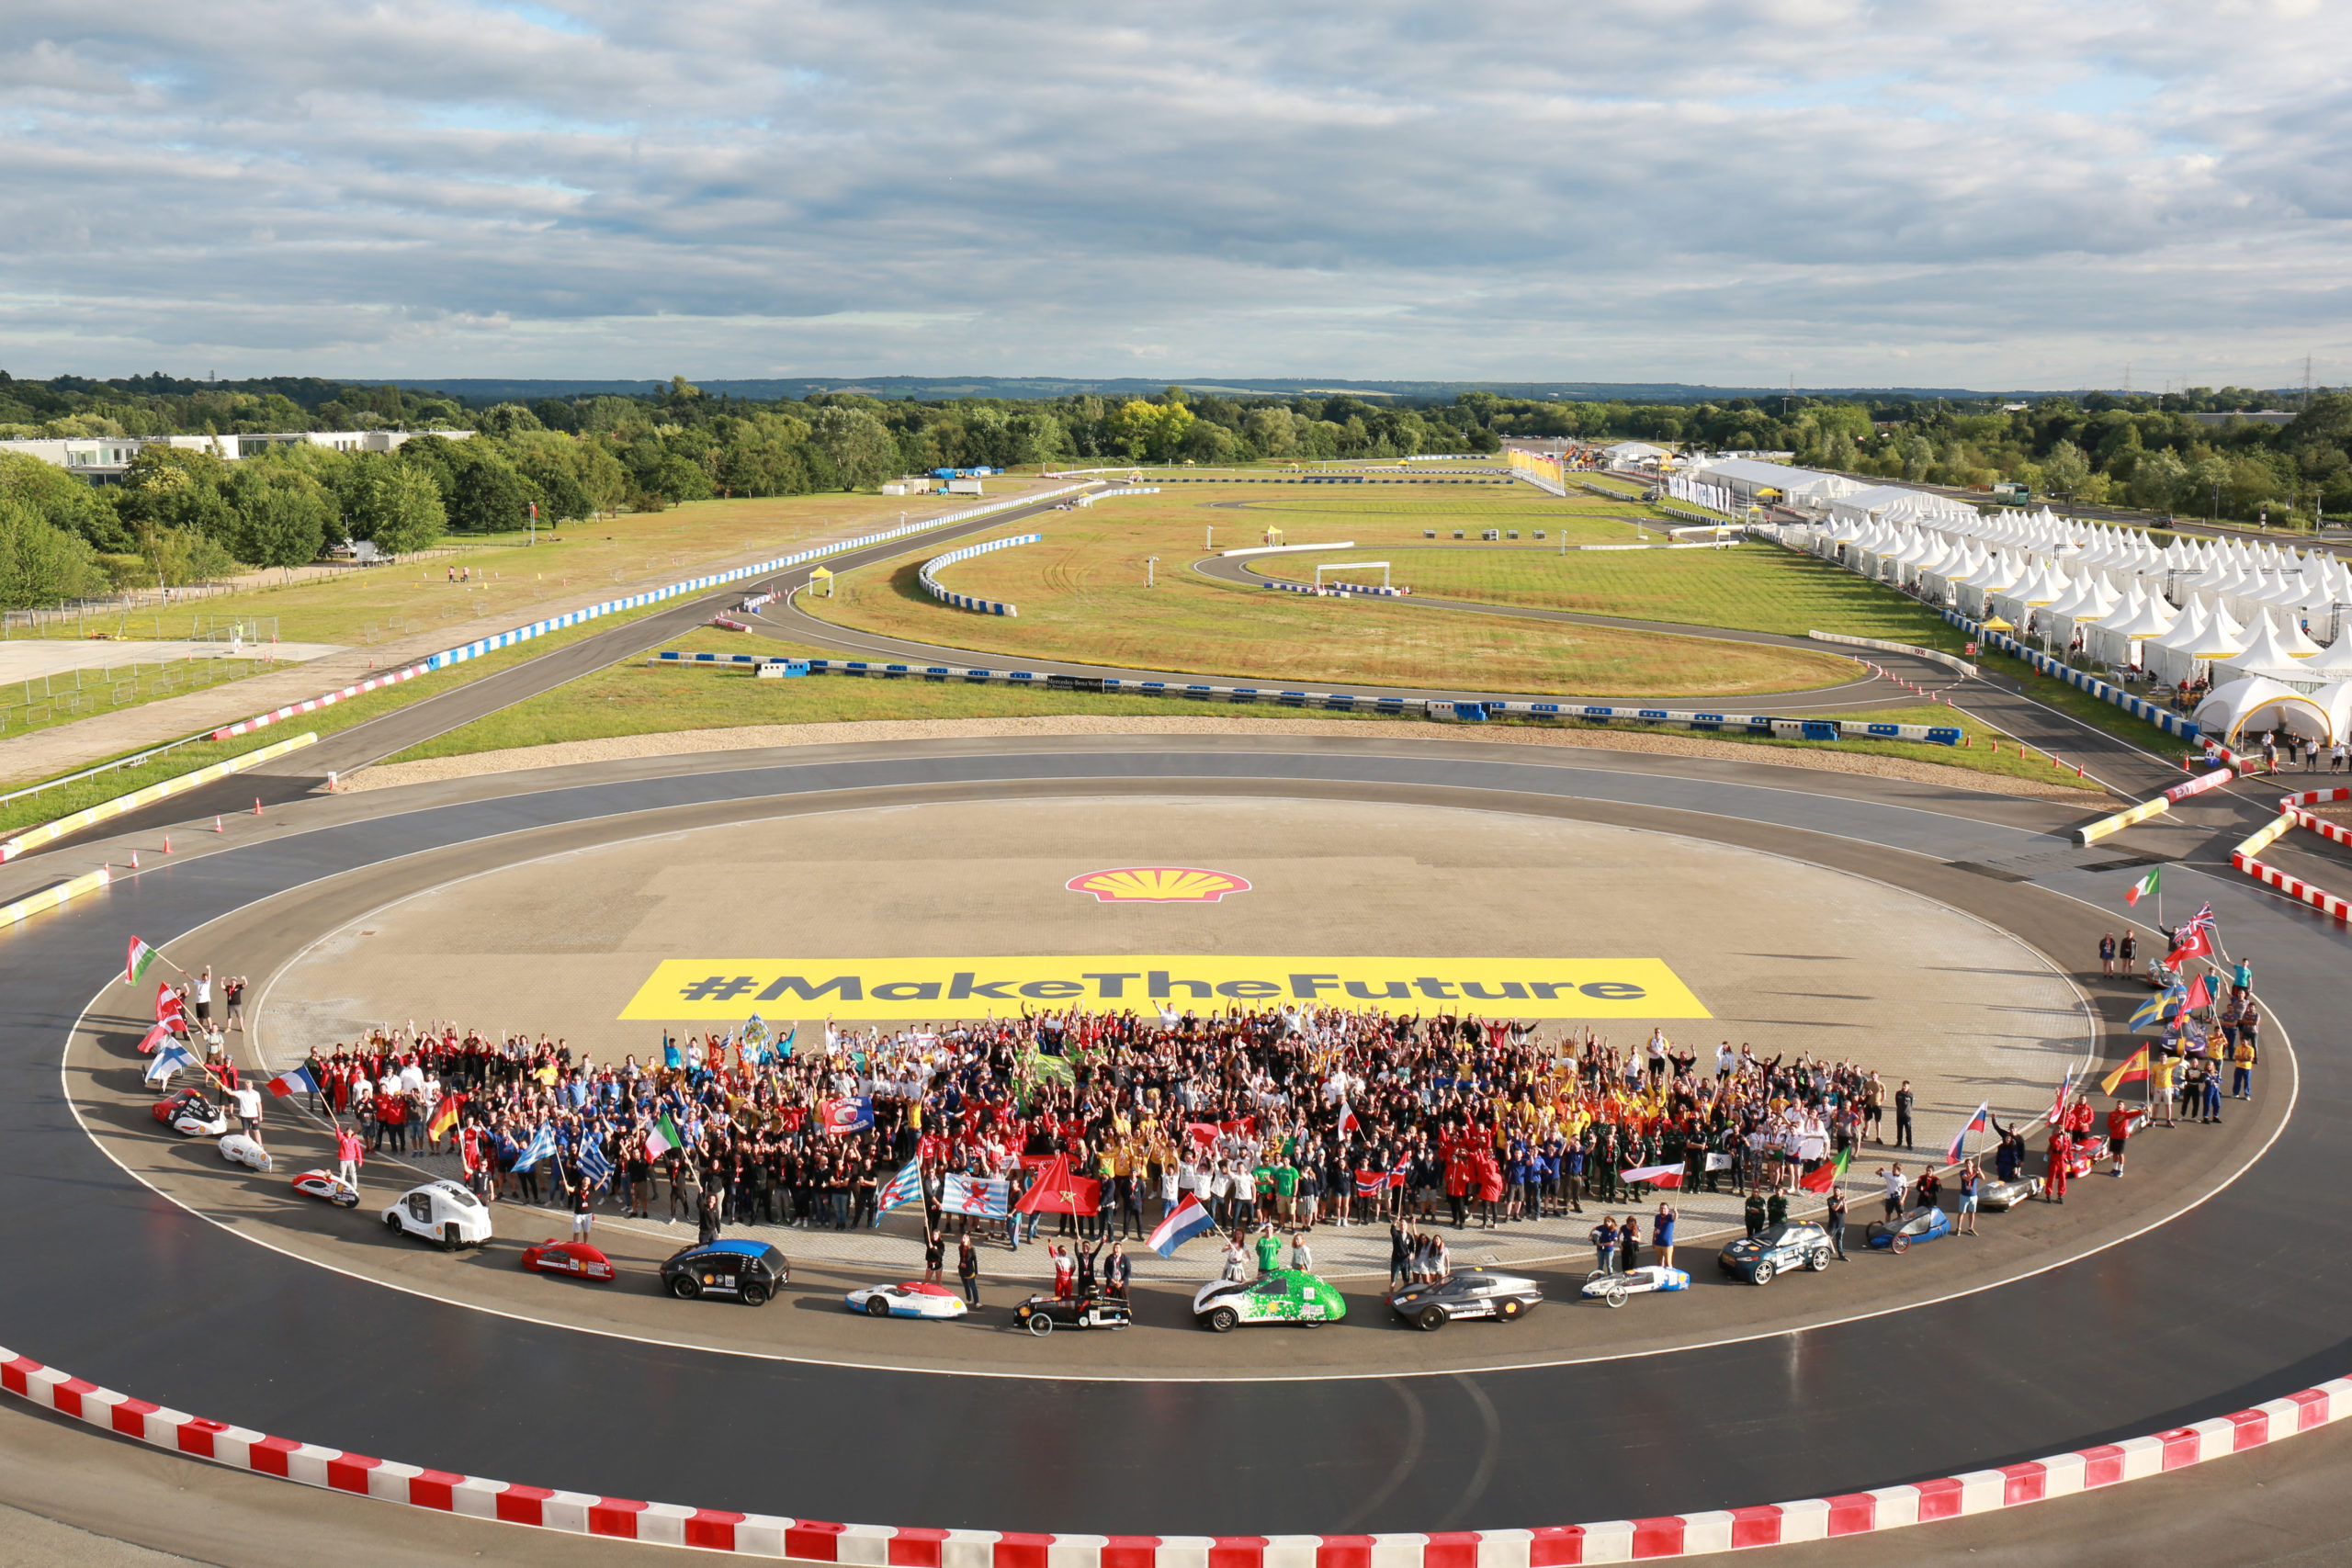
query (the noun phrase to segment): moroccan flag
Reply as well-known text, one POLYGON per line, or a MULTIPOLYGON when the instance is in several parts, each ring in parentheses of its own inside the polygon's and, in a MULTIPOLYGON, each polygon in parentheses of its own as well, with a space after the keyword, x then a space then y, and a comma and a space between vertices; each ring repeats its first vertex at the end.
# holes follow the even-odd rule
POLYGON ((1850 1150, 1840 1150, 1834 1160, 1826 1161, 1800 1178, 1799 1187, 1807 1191, 1825 1194, 1832 1190, 1838 1180, 1843 1175, 1850 1161, 1850 1150))
POLYGON ((140 939, 134 936, 130 939, 126 965, 126 983, 136 985, 156 955, 155 950, 140 939))
POLYGON ((2110 1097, 2116 1094, 2122 1084, 2132 1081, 2147 1079, 2150 1067, 2150 1051, 2147 1044, 2143 1043, 2126 1061, 2102 1080, 2102 1090, 2110 1097))
POLYGON ((1098 1180, 1071 1174, 1066 1156, 1057 1156, 1037 1170, 1035 1179, 1015 1206, 1019 1212, 1029 1213, 1049 1213, 1078 1215, 1093 1214, 1098 1211, 1100 1185, 1098 1180))
POLYGON ((436 1141, 446 1135, 457 1123, 460 1109, 468 1098, 461 1093, 450 1093, 444 1096, 427 1122, 427 1137, 436 1141))
POLYGON ((2127 906, 2135 906, 2143 897, 2154 894, 2159 890, 2161 867, 2151 868, 2147 874, 2128 890, 2125 896, 2127 906))

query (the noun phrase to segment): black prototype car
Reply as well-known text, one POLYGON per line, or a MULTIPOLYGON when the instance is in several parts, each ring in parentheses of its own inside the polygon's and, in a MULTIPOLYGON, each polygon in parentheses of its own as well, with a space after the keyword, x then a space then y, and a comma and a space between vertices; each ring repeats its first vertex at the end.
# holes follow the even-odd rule
POLYGON ((1015 1325, 1040 1337, 1049 1335, 1057 1325, 1081 1328, 1125 1328, 1132 1320, 1129 1302, 1122 1298, 1091 1294, 1081 1301, 1060 1299, 1035 1293, 1013 1307, 1015 1325))
POLYGON ((753 1307, 766 1303, 789 1279, 786 1258, 775 1246, 752 1240, 723 1239, 684 1249, 662 1264, 661 1276, 664 1289, 676 1299, 692 1301, 705 1295, 734 1300, 753 1307))
POLYGON ((1799 1267, 1816 1272, 1826 1269, 1835 1257, 1830 1237, 1821 1225, 1808 1222, 1793 1222, 1767 1227, 1755 1236, 1737 1239, 1725 1246, 1718 1255, 1718 1266, 1725 1272, 1759 1286, 1769 1283, 1777 1274, 1799 1267))
POLYGON ((1455 1318, 1484 1317, 1508 1322, 1516 1320, 1543 1300, 1542 1287, 1530 1279, 1478 1269, 1458 1269, 1443 1280, 1406 1286, 1387 1298, 1394 1312, 1423 1330, 1434 1331, 1455 1318))

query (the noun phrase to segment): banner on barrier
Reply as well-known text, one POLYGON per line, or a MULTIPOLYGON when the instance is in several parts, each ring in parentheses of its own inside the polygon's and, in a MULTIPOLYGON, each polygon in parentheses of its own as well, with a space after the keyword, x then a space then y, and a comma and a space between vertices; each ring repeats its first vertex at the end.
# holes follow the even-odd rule
POLYGON ((1657 958, 1276 957, 1193 954, 889 958, 823 957, 680 959, 662 961, 618 1017, 624 1020, 737 1020, 747 1008, 799 1005, 837 1017, 883 1020, 928 1020, 1018 1012, 1136 1010, 1148 1016, 1159 1004, 1199 1011, 1316 1003, 1406 1015, 1443 1011, 1541 1018, 1711 1018, 1711 1012, 1664 961, 1657 958))

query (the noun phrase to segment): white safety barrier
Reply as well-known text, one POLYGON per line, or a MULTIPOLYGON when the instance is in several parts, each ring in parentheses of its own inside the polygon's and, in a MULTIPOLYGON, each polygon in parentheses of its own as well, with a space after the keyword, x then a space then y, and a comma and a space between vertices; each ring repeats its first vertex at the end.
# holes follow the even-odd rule
POLYGON ((1007 547, 1040 542, 1043 535, 1034 533, 967 547, 929 559, 919 569, 918 582, 932 597, 948 604, 978 613, 1017 618, 1017 606, 1008 603, 992 601, 947 590, 933 578, 935 570, 949 565, 1007 547))

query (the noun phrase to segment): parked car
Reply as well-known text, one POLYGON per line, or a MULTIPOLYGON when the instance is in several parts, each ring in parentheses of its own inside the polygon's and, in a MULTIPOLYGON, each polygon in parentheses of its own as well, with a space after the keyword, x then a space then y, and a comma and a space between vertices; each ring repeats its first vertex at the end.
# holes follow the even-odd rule
POLYGON ((1867 1242, 1870 1247, 1903 1253, 1914 1244, 1935 1240, 1951 1233, 1951 1218, 1939 1207, 1929 1205, 1914 1208, 1890 1220, 1873 1222, 1868 1229, 1867 1242))
POLYGON ((1222 1334, 1241 1324, 1292 1323, 1311 1326, 1342 1319, 1347 1312, 1344 1299, 1335 1288, 1308 1272, 1274 1269, 1252 1281, 1212 1280, 1196 1292, 1192 1310, 1198 1325, 1222 1334))
POLYGON ((1406 1286, 1386 1298, 1393 1311, 1424 1331, 1434 1331, 1453 1319, 1468 1317, 1514 1321, 1544 1299, 1541 1287, 1532 1280, 1483 1269, 1455 1269, 1443 1280, 1406 1286))
POLYGON ((785 1256, 773 1245, 747 1239, 720 1239, 708 1244, 688 1247, 662 1264, 661 1276, 665 1289, 676 1299, 690 1301, 707 1295, 735 1300, 752 1307, 766 1303, 789 1279, 785 1256))
POLYGON ((1633 1294, 1679 1292, 1689 1289, 1690 1276, 1685 1270, 1659 1265, 1643 1265, 1629 1271, 1596 1270, 1589 1273, 1580 1292, 1582 1298, 1601 1300, 1611 1308, 1621 1307, 1633 1294))
POLYGON ((563 1241, 552 1238, 525 1248, 520 1260, 523 1269, 560 1277, 608 1282, 616 1279, 617 1269, 602 1250, 583 1240, 563 1241))
POLYGON ((953 1290, 942 1285, 915 1281, 876 1285, 847 1292, 844 1300, 848 1309, 877 1317, 907 1317, 944 1319, 964 1316, 968 1310, 964 1300, 953 1290))
POLYGON ((1125 1299, 1095 1294, 1082 1299, 1060 1299, 1035 1293, 1014 1307, 1014 1323, 1039 1338, 1049 1335, 1057 1325, 1079 1328, 1124 1328, 1132 1322, 1130 1304, 1125 1299))
POLYGON ((489 1210, 472 1191, 449 1179, 437 1179, 413 1188, 383 1211, 382 1218, 389 1232, 438 1242, 447 1252, 466 1246, 481 1247, 492 1238, 492 1224, 489 1210))
POLYGON ((274 1168, 271 1157, 260 1144, 242 1133, 232 1133, 220 1137, 218 1146, 224 1160, 258 1171, 266 1172, 274 1168))
POLYGON ((1768 1226, 1753 1237, 1743 1237, 1727 1244, 1718 1254, 1719 1269, 1761 1287, 1781 1273, 1798 1267, 1815 1272, 1826 1270, 1835 1257, 1829 1235, 1820 1224, 1808 1222, 1792 1222, 1768 1226))

